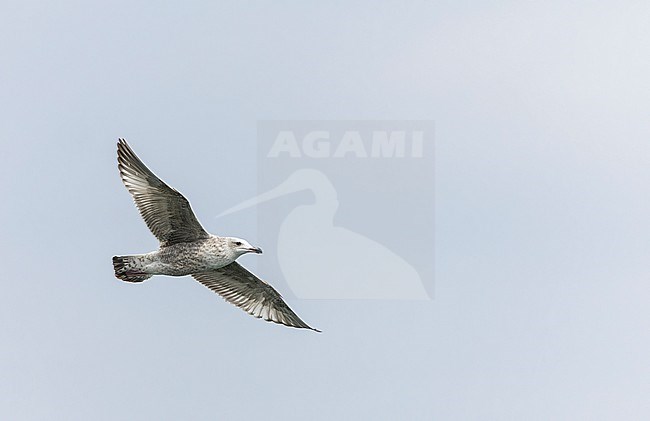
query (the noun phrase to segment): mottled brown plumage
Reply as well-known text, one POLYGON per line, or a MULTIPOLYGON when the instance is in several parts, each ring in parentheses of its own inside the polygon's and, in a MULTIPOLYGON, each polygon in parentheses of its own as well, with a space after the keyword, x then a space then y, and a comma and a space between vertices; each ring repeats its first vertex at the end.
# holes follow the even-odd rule
POLYGON ((127 282, 141 282, 157 274, 176 276, 191 275, 202 284, 221 295, 225 300, 239 307, 255 317, 292 327, 316 330, 307 325, 293 312, 274 288, 234 261, 244 253, 262 253, 261 249, 252 246, 245 240, 232 237, 219 237, 206 232, 196 218, 187 199, 180 193, 166 184, 147 168, 123 139, 118 140, 118 167, 122 181, 130 193, 147 226, 160 242, 159 250, 141 255, 112 257, 116 277, 127 282))

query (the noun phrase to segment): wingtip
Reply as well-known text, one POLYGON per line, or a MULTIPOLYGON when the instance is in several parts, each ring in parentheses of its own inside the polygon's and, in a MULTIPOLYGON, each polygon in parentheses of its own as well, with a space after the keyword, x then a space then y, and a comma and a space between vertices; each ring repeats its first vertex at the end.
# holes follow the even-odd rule
POLYGON ((318 333, 322 333, 322 331, 316 328, 314 328, 308 325, 301 320, 299 324, 295 324, 287 323, 281 321, 275 320, 268 318, 263 318, 259 316, 253 316, 255 317, 263 320, 270 323, 274 323, 278 325, 287 327, 292 328, 298 330, 304 330, 302 329, 314 331, 318 333))
MULTIPOLYGON (((267 322, 274 323, 283 326, 300 330, 304 329, 313 331, 318 333, 322 333, 322 331, 316 328, 314 328, 301 321, 303 323, 301 324, 288 324, 280 321, 269 319, 262 319, 267 322)), ((255 317, 258 318, 262 318, 260 317, 255 317)))
POLYGON ((322 333, 322 331, 316 328, 310 326, 303 321, 301 326, 293 326, 299 328, 306 329, 314 331, 318 333, 322 333))

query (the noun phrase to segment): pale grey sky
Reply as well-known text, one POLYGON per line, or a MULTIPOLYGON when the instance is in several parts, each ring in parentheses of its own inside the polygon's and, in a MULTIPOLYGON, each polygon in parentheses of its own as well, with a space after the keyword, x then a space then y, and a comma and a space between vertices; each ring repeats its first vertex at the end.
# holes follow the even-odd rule
MULTIPOLYGON (((647 419, 650 415, 650 310, 650 125, 647 118, 650 105, 650 6, 645 2, 411 2, 234 2, 84 2, 4 1, 0 7, 0 165, 2 284, 0 299, 0 418, 16 420, 341 419, 502 420, 647 419), (258 120, 417 119, 436 122, 435 299, 424 302, 329 300, 288 300, 297 313, 325 332, 321 335, 256 321, 189 278, 155 278, 142 285, 129 285, 113 278, 112 255, 150 251, 158 246, 137 213, 116 171, 115 141, 125 136, 153 169, 187 196, 208 231, 256 239, 257 227, 251 213, 231 217, 226 228, 214 215, 256 194, 256 125, 258 120)), ((241 262, 252 267, 257 256, 244 256, 241 262)))

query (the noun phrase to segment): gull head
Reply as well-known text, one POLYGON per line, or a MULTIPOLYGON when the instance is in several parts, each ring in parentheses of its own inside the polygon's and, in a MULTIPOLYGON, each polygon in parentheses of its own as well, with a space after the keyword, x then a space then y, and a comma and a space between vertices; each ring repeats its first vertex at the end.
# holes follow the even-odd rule
POLYGON ((252 253, 261 254, 262 252, 261 248, 253 246, 249 243, 246 240, 234 237, 227 237, 226 242, 228 249, 237 257, 247 253, 252 253))

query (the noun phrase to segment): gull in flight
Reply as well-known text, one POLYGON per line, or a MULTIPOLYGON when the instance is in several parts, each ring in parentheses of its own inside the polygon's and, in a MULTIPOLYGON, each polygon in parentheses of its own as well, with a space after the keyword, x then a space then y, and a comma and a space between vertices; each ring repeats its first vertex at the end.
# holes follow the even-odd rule
POLYGON ((116 277, 127 282, 141 283, 154 275, 182 276, 189 275, 230 302, 255 317, 292 327, 320 331, 307 325, 294 313, 275 289, 236 262, 237 257, 247 253, 261 254, 262 250, 239 238, 214 236, 205 231, 194 214, 187 199, 180 193, 166 184, 145 166, 124 139, 119 139, 117 147, 119 173, 124 184, 131 195, 147 226, 160 242, 160 249, 146 254, 127 256, 114 256, 112 260, 116 277))

